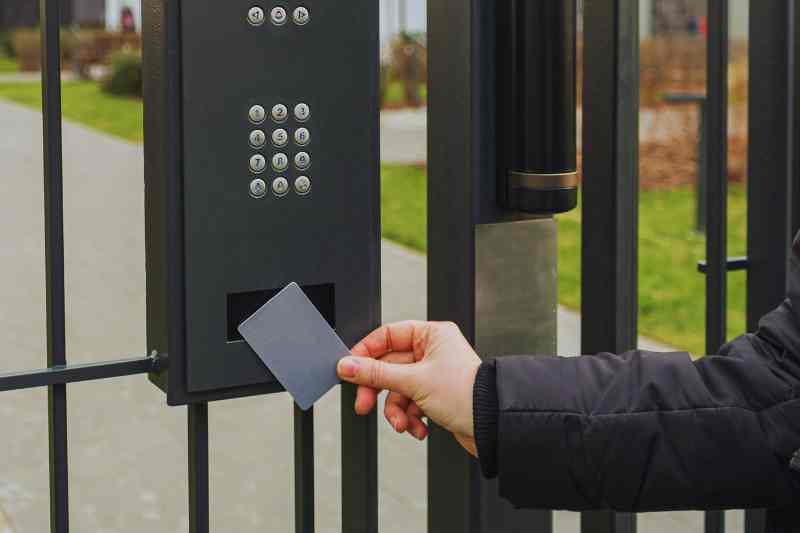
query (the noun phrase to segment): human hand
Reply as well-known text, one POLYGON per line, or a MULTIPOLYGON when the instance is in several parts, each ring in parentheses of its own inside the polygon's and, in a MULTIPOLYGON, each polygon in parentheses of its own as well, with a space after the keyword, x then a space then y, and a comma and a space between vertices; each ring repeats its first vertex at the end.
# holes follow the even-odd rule
POLYGON ((385 403, 384 416, 398 433, 406 432, 420 440, 427 438, 428 428, 422 418, 426 417, 452 433, 460 444, 473 456, 477 455, 474 437, 472 394, 475 379, 481 360, 454 323, 409 321, 382 326, 367 336, 352 349, 352 356, 341 359, 336 370, 342 380, 359 385, 354 410, 361 415, 369 414, 375 407, 378 393, 383 390, 390 391, 385 403))

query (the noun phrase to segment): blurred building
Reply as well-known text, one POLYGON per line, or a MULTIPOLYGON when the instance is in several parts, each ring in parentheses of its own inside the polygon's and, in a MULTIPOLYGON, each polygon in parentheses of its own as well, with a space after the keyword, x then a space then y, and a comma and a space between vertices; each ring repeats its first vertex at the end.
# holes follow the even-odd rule
MULTIPOLYGON (((102 27, 114 31, 119 30, 122 10, 127 7, 132 11, 137 29, 141 28, 141 0, 63 0, 62 5, 62 21, 65 26, 77 25, 82 26, 102 27)), ((39 25, 38 2, 34 0, 0 0, 0 30, 22 27, 33 27, 39 25)))

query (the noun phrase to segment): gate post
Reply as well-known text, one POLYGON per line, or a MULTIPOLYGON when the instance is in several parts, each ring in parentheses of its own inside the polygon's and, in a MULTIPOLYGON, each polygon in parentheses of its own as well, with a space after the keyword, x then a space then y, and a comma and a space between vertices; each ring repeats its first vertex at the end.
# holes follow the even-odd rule
MULTIPOLYGON (((483 358, 518 353, 549 354, 556 353, 556 226, 553 213, 572 208, 575 197, 574 1, 554 0, 543 2, 485 2, 478 0, 439 0, 428 3, 429 83, 429 206, 428 319, 455 321, 483 358), (545 57, 558 60, 551 71, 535 76, 545 57), (551 24, 541 32, 524 32, 531 24, 551 24), (546 50, 535 41, 552 39, 554 46, 546 50), (517 54, 527 54, 519 62, 510 59, 517 54), (565 23, 559 29, 556 17, 565 23), (549 83, 562 84, 554 90, 549 83)), ((428 530, 432 533, 551 532, 552 520, 550 511, 519 511, 499 497, 497 482, 482 479, 477 461, 467 455, 446 431, 432 426, 428 451, 428 530)))

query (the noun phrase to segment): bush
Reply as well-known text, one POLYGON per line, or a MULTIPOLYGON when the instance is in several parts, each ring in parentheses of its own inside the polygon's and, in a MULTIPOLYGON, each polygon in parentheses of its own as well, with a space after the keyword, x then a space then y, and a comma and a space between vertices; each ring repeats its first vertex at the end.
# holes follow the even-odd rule
MULTIPOLYGON (((41 43, 40 30, 37 28, 22 28, 11 31, 9 39, 12 52, 11 56, 17 58, 20 70, 25 71, 37 71, 41 69, 41 43)), ((73 56, 76 43, 74 34, 72 31, 62 28, 60 35, 60 47, 62 67, 69 63, 73 56)))
POLYGON ((130 52, 118 52, 113 55, 111 59, 111 68, 108 76, 104 81, 102 86, 104 91, 112 95, 142 97, 143 91, 142 84, 143 80, 142 57, 140 53, 130 52))
POLYGON ((0 31, 0 56, 12 58, 14 57, 14 50, 11 41, 11 37, 8 31, 0 31))

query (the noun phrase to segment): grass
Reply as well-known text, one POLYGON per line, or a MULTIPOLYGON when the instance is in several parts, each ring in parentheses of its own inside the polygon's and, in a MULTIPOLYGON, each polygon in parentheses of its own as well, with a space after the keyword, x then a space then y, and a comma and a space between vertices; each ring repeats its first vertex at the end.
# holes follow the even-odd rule
MULTIPOLYGON (((62 111, 65 119, 80 123, 96 130, 133 142, 141 142, 143 138, 143 108, 141 100, 111 96, 101 91, 98 85, 92 82, 69 82, 62 85, 62 111)), ((13 84, 0 84, 0 98, 12 101, 36 109, 41 107, 40 83, 15 83, 13 84)))
MULTIPOLYGON (((705 238, 693 232, 694 194, 690 188, 658 191, 642 191, 640 201, 639 270, 639 330, 641 334, 699 355, 704 352, 704 277, 696 272, 696 262, 704 257, 705 238)), ((387 165, 382 168, 382 224, 384 237, 422 252, 426 250, 427 175, 424 167, 387 165)), ((133 142, 142 141, 142 104, 140 100, 115 97, 103 94, 93 82, 65 83, 62 93, 64 118, 133 142)), ((559 299, 562 304, 573 309, 580 309, 580 265, 581 231, 580 210, 559 217, 559 299)), ((745 255, 746 200, 743 186, 732 186, 729 201, 729 255, 745 255)), ((729 333, 732 337, 744 331, 745 273, 732 273, 729 277, 729 333)), ((0 97, 35 108, 40 106, 39 84, 0 84, 0 97)))
POLYGON ((16 61, 0 53, 0 74, 11 73, 17 72, 18 69, 16 61))

